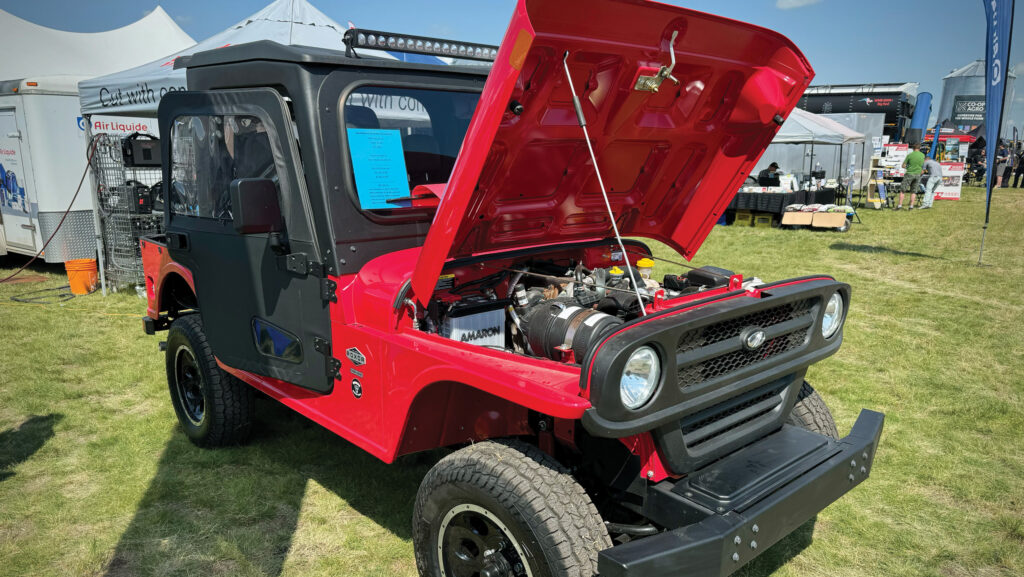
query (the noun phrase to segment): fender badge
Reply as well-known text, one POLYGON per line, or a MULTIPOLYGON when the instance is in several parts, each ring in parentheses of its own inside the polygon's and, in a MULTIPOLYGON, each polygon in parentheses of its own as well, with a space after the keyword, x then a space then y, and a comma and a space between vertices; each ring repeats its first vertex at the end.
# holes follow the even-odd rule
POLYGON ((357 348, 353 347, 346 350, 346 357, 356 366, 360 366, 366 364, 366 358, 357 348))
POLYGON ((362 396, 363 392, 361 384, 358 379, 353 379, 351 384, 351 388, 353 396, 358 399, 362 396))
POLYGON ((750 327, 740 334, 743 345, 747 350, 753 351, 762 347, 767 340, 767 336, 764 330, 756 327, 750 327))

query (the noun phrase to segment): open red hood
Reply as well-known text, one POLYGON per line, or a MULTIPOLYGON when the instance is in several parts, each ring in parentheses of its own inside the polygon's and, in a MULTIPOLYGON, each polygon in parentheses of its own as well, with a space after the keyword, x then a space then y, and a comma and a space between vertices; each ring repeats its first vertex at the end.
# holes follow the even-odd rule
POLYGON ((774 32, 736 21, 645 0, 519 0, 422 250, 412 281, 413 294, 422 302, 429 299, 446 259, 514 248, 610 237, 613 231, 575 111, 562 60, 568 50, 568 63, 621 234, 648 237, 667 243, 689 259, 699 247, 810 82, 814 72, 799 50, 786 38, 774 32), (679 85, 666 78, 657 92, 637 88, 639 76, 651 76, 671 61, 671 41, 674 31, 676 64, 672 73, 679 85), (521 115, 512 113, 513 101, 522 105, 521 115))

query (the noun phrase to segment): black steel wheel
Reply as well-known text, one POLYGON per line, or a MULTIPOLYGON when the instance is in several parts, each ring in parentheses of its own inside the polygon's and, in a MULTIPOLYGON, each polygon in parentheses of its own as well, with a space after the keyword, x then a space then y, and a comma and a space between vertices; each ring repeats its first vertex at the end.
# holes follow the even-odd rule
POLYGON ((425 477, 418 492, 413 516, 413 537, 418 569, 422 577, 591 577, 597 573, 597 553, 612 545, 606 528, 591 499, 565 468, 552 458, 531 445, 515 440, 479 442, 455 452, 441 460, 425 477))
POLYGON ((176 319, 169 329, 166 354, 166 368, 171 401, 184 433, 195 444, 202 447, 214 447, 239 444, 250 434, 254 405, 254 392, 251 387, 228 374, 219 367, 206 338, 199 314, 189 314, 176 319))
POLYGON ((175 386, 178 399, 182 407, 182 412, 193 425, 198 426, 202 424, 205 414, 205 401, 202 389, 202 378, 199 372, 199 368, 191 349, 186 346, 178 348, 175 354, 173 386, 175 386))
POLYGON ((443 574, 449 577, 503 577, 507 575, 518 577, 533 577, 521 544, 515 539, 511 532, 497 516, 484 508, 473 504, 462 504, 450 509, 441 522, 437 542, 437 552, 443 574))

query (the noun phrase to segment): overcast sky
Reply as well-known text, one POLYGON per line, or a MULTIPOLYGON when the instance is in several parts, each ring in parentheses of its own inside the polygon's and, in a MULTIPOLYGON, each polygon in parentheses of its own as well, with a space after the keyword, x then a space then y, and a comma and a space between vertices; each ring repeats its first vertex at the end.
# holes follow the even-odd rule
MULTIPOLYGON (((983 0, 667 0, 673 4, 747 21, 785 33, 803 50, 817 72, 816 84, 920 82, 922 91, 932 92, 936 101, 933 110, 937 111, 944 74, 984 56, 985 26, 983 0)), ((262 8, 271 0, 170 0, 162 3, 151 0, 0 0, 0 8, 36 23, 65 30, 91 32, 119 27, 135 21, 159 3, 192 38, 201 40, 224 29, 262 8)), ((349 21, 363 27, 489 43, 499 43, 514 5, 510 0, 310 0, 320 10, 344 26, 349 21)), ((1018 87, 1016 101, 1006 106, 1012 124, 1024 129, 1024 89, 1018 87)), ((1017 37, 1010 62, 1024 74, 1024 36, 1017 37)), ((1014 30, 1021 34, 1024 9, 1017 10, 1014 30)))

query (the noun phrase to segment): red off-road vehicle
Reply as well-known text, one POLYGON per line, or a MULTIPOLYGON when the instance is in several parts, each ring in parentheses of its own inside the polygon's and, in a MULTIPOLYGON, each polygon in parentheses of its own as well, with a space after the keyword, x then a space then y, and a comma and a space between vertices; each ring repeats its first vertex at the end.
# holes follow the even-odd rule
POLYGON ((420 573, 439 576, 729 575, 868 477, 882 427, 883 415, 864 410, 849 435, 840 439, 826 405, 804 380, 808 366, 838 351, 850 301, 850 286, 823 275, 768 283, 709 266, 694 269, 672 260, 691 259, 814 74, 802 54, 785 37, 747 24, 643 0, 520 0, 501 48, 368 31, 349 30, 343 52, 298 48, 263 42, 219 49, 182 59, 191 90, 167 95, 160 106, 167 235, 142 241, 149 315, 144 319, 147 333, 169 329, 165 355, 171 398, 185 434, 201 447, 242 442, 252 426, 253 396, 259 390, 389 463, 401 455, 451 446, 422 482, 411 521, 420 573), (677 271, 651 279, 652 255, 647 245, 620 237, 649 237, 670 246, 682 256, 667 260, 677 271))

